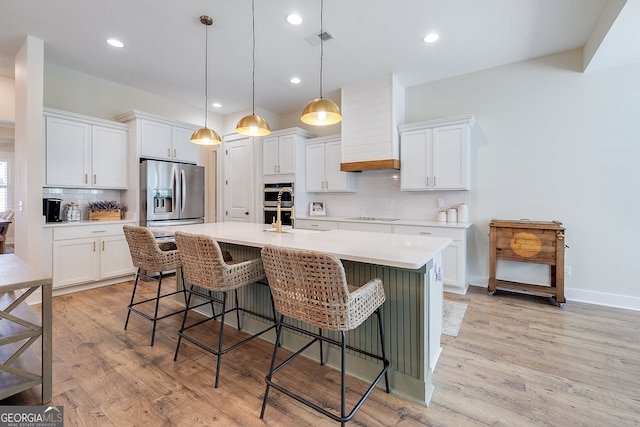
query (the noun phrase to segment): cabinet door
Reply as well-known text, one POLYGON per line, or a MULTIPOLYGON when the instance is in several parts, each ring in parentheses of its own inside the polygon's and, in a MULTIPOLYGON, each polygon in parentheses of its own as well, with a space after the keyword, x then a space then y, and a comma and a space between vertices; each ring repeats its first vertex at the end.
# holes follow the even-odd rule
POLYGON ((99 239, 89 238, 75 239, 53 241, 53 288, 94 281, 98 279, 99 275, 99 260, 98 243, 99 239))
POLYGON ((433 129, 433 171, 434 181, 432 187, 438 190, 451 189, 460 190, 469 189, 469 182, 468 125, 453 125, 433 129))
POLYGON ((192 129, 177 126, 173 126, 173 142, 172 159, 177 161, 197 164, 199 159, 199 146, 190 142, 191 136, 193 133, 192 129))
POLYGON ((452 287, 464 289, 462 274, 460 270, 459 259, 461 255, 461 242, 457 241, 453 241, 443 252, 443 259, 442 263, 443 269, 443 281, 445 285, 452 287))
POLYGON ((321 192, 325 190, 325 144, 321 143, 309 144, 305 147, 305 163, 306 185, 306 192, 321 192))
POLYGON ((128 162, 127 149, 127 132, 123 130, 97 126, 92 126, 92 171, 91 184, 93 187, 106 188, 121 188, 126 189, 128 184, 127 175, 128 162))
POLYGON ((432 188, 433 182, 431 164, 428 160, 431 155, 432 147, 432 136, 430 128, 425 130, 409 131, 401 134, 401 190, 408 191, 427 190, 432 188))
POLYGON ((141 134, 141 157, 148 158, 152 158, 164 160, 170 160, 172 155, 172 128, 169 124, 151 121, 143 119, 140 120, 141 134))
POLYGON ((340 191, 344 192, 349 191, 354 191, 352 184, 352 174, 340 170, 340 164, 342 160, 341 141, 335 141, 331 142, 327 142, 325 146, 325 153, 324 157, 325 169, 325 189, 328 191, 340 191))
POLYGON ((244 222, 251 222, 257 219, 252 209, 254 172, 253 171, 253 142, 252 138, 245 138, 231 142, 225 151, 225 221, 244 222))
POLYGON ((269 138, 265 138, 262 140, 263 150, 263 175, 278 175, 279 137, 271 137, 269 138))
POLYGON ((121 235, 115 236, 104 237, 100 239, 100 278, 103 279, 114 277, 122 276, 134 273, 135 269, 132 263, 128 244, 125 237, 121 235))
POLYGON ((296 144, 296 138, 293 134, 279 137, 278 152, 279 163, 278 174, 295 174, 296 144))
POLYGON ((89 186, 89 179, 91 159, 91 125, 58 118, 46 117, 45 156, 46 171, 45 186, 62 186, 85 187, 89 186))

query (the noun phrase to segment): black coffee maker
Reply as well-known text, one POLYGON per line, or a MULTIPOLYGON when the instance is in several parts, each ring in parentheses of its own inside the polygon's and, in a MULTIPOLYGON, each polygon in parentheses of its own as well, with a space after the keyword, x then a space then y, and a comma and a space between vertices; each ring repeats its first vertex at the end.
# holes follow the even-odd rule
POLYGON ((52 198, 44 198, 43 201, 43 214, 46 218, 46 222, 58 222, 62 221, 61 216, 61 207, 62 199, 52 198))

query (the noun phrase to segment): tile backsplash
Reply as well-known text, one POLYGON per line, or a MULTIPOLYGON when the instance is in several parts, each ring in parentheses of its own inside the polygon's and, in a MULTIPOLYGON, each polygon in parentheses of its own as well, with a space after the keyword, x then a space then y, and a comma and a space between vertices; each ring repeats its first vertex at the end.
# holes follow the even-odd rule
POLYGON ((88 203, 91 201, 103 200, 121 202, 121 190, 115 190, 87 189, 47 188, 43 188, 43 198, 57 198, 62 199, 61 208, 61 216, 64 218, 65 209, 67 204, 74 202, 79 205, 81 212, 81 220, 88 220, 88 203))

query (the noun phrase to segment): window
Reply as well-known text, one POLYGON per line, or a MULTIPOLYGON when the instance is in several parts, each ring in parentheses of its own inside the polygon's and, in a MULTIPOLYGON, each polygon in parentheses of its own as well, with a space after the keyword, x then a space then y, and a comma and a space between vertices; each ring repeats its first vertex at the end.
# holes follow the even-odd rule
POLYGON ((8 188, 9 178, 9 161, 2 159, 0 159, 0 212, 3 212, 10 208, 8 206, 9 202, 8 188))

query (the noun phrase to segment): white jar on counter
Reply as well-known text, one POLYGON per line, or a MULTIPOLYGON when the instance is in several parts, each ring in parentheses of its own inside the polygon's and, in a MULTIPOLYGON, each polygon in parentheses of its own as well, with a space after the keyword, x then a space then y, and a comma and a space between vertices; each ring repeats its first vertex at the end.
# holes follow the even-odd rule
POLYGON ((440 222, 446 222, 447 220, 447 212, 445 211, 439 211, 437 215, 437 221, 440 222))
POLYGON ((458 222, 466 223, 469 222, 469 208, 467 204, 462 203, 457 206, 457 218, 458 222))
POLYGON ((456 208, 449 208, 447 211, 447 222, 457 222, 457 212, 456 208))

